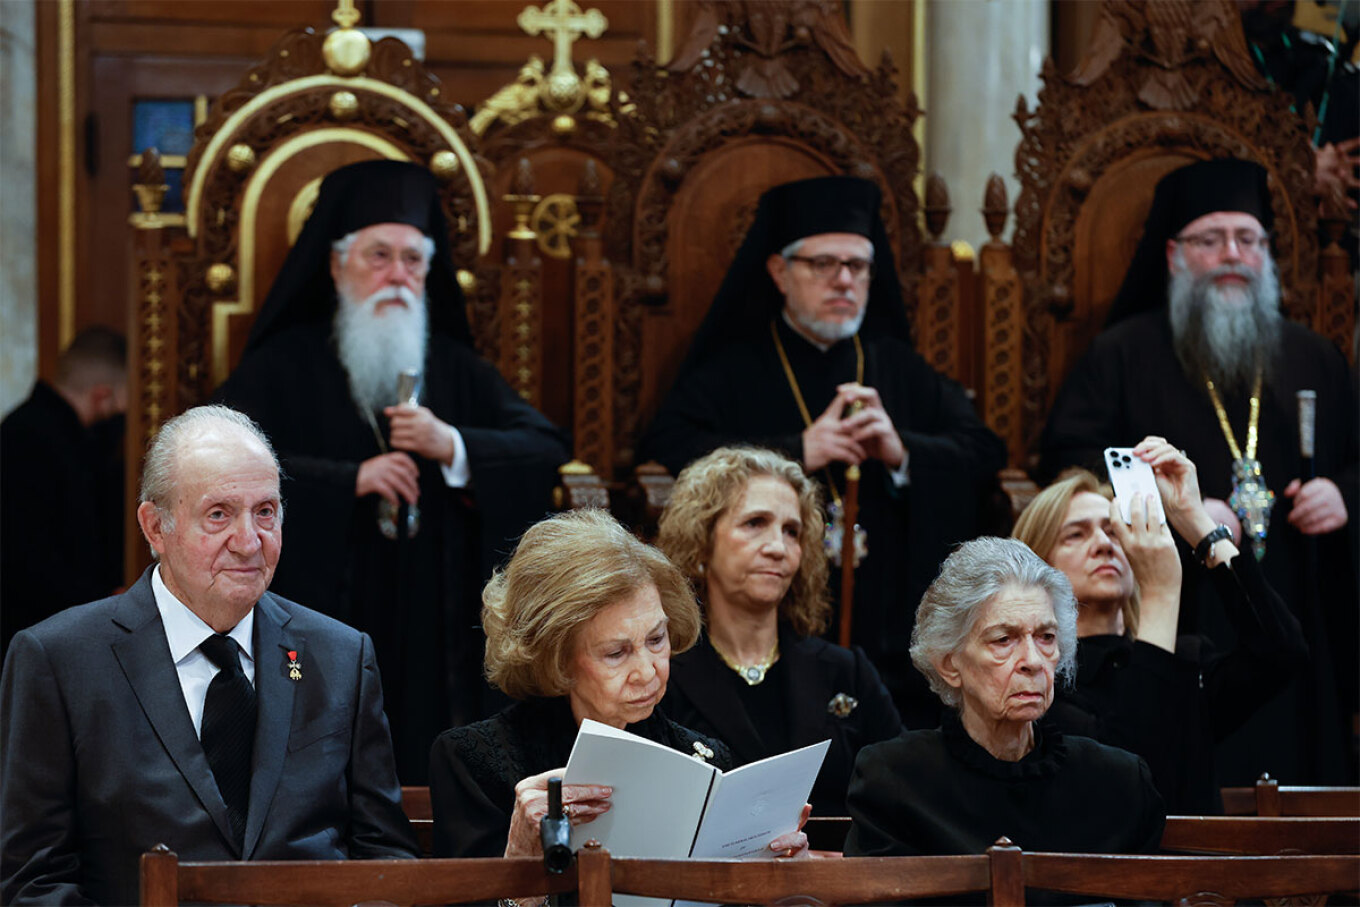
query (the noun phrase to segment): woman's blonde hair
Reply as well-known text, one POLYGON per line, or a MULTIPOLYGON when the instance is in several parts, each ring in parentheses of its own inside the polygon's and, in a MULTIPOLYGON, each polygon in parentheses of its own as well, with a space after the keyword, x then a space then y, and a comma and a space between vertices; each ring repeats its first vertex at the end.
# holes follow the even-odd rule
POLYGON ((695 644, 702 619, 688 580, 660 551, 640 541, 604 511, 593 508, 559 514, 534 525, 524 534, 507 566, 495 573, 483 591, 482 624, 487 638, 484 661, 487 680, 513 698, 566 696, 572 684, 570 667, 578 631, 599 612, 649 586, 656 587, 666 617, 672 652, 682 652, 695 644))
POLYGON ((823 541, 825 526, 820 490, 797 463, 773 451, 755 447, 721 447, 686 466, 678 476, 669 501, 661 517, 657 544, 693 582, 697 590, 703 589, 705 567, 713 552, 713 532, 719 518, 730 508, 738 505, 751 479, 764 475, 784 480, 795 492, 799 500, 801 563, 779 608, 779 615, 801 636, 819 635, 826 626, 831 612, 827 589, 828 567, 823 541))
MULTIPOLYGON (((1080 493, 1094 493, 1108 500, 1113 500, 1113 493, 1109 485, 1101 482, 1096 475, 1085 469, 1071 468, 1063 472, 1060 477, 1037 495, 1021 514, 1012 531, 1012 537, 1023 542, 1049 563, 1072 500, 1080 493)), ((1136 636, 1140 618, 1139 594, 1135 580, 1133 592, 1121 607, 1126 635, 1132 637, 1136 636)))

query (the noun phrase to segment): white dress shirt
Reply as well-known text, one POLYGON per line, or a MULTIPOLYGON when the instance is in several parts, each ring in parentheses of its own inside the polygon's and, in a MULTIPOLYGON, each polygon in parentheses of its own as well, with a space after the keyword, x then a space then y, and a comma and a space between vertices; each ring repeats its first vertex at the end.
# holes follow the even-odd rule
MULTIPOLYGON (((161 617, 172 659, 175 664, 181 689, 196 734, 200 735, 205 700, 209 684, 220 669, 199 649, 200 644, 216 632, 178 599, 164 584, 158 563, 152 573, 151 584, 157 608, 161 617)), ((253 633, 254 608, 228 634, 237 644, 243 670, 248 680, 254 684, 253 633)))

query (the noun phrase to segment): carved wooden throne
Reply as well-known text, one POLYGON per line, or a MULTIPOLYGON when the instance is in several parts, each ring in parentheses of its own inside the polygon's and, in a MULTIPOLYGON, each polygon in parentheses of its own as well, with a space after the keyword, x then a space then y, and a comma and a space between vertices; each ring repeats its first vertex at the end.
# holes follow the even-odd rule
MULTIPOLYGON (((131 504, 144 447, 165 419, 206 399, 237 362, 255 314, 315 200, 321 179, 337 166, 378 157, 415 161, 430 167, 438 179, 461 283, 491 238, 491 223, 485 180, 490 166, 473 152, 474 141, 462 110, 442 100, 439 86, 402 43, 390 37, 371 45, 344 10, 335 13, 341 28, 325 38, 309 29, 290 33, 234 89, 220 97, 199 129, 185 172, 186 211, 182 225, 158 213, 158 191, 164 191, 155 152, 145 152, 137 190, 143 211, 133 215, 134 255, 129 332, 133 353, 128 420, 128 495, 131 504)), ((128 533, 127 574, 133 577, 147 556, 135 530, 128 533)))
POLYGON ((821 0, 776 3, 765 0, 707 0, 699 5, 695 27, 668 68, 659 68, 643 49, 630 81, 636 107, 628 117, 620 114, 610 161, 615 177, 607 205, 606 246, 616 268, 615 445, 622 465, 634 461, 634 444, 672 383, 681 361, 753 217, 759 195, 775 184, 802 178, 845 172, 876 181, 884 191, 883 213, 908 301, 922 274, 922 245, 913 180, 919 167, 919 149, 910 131, 919 112, 912 97, 905 106, 896 99, 895 70, 888 60, 872 71, 855 56, 838 4, 821 0))
POLYGON ((1003 412, 989 415, 1017 428, 1009 439, 1032 455, 1054 395, 1073 364, 1101 328, 1139 238, 1156 182, 1168 171, 1198 159, 1231 156, 1257 161, 1268 170, 1275 216, 1275 249, 1287 315, 1332 338, 1349 353, 1354 325, 1354 301, 1342 251, 1332 240, 1319 256, 1317 205, 1312 196, 1311 123, 1290 112, 1290 98, 1260 79, 1251 62, 1235 7, 1226 0, 1106 0, 1086 58, 1073 74, 1063 76, 1047 60, 1037 109, 1030 111, 1022 95, 1015 116, 1024 135, 1015 156, 1022 190, 1015 209, 1014 257, 1025 286, 1022 386, 1003 412))

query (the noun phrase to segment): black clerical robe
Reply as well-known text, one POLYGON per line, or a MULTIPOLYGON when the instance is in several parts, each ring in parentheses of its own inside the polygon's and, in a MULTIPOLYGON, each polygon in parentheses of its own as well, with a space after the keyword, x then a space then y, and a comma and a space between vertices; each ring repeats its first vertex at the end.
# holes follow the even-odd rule
POLYGON ((461 433, 468 455, 472 483, 467 489, 448 488, 438 464, 418 456, 420 528, 414 540, 387 540, 377 528, 377 495, 355 498, 355 486, 360 462, 383 453, 374 426, 387 442, 387 419, 379 412, 371 425, 352 403, 345 374, 329 340, 329 326, 308 323, 280 332, 247 356, 217 393, 218 400, 241 409, 259 421, 279 453, 284 471, 284 546, 272 589, 314 606, 373 636, 402 780, 406 785, 425 782, 430 744, 440 730, 484 715, 489 692, 481 678, 480 588, 494 565, 508 556, 522 530, 548 512, 556 467, 569 456, 562 434, 512 390, 492 367, 466 346, 433 332, 424 369, 422 404, 461 433))
POLYGON ((123 420, 119 416, 87 430, 72 407, 53 387, 39 380, 29 397, 0 423, 0 595, 0 656, 15 633, 65 608, 108 596, 122 584, 123 510, 123 420))
MULTIPOLYGON (((567 696, 524 700, 513 704, 491 718, 468 726, 449 729, 439 736, 430 751, 430 789, 434 823, 434 857, 500 857, 505 851, 515 799, 515 785, 524 778, 566 766, 579 730, 567 696)), ((668 719, 658 708, 648 718, 626 727, 627 731, 693 756, 697 742, 714 751, 708 762, 724 771, 732 767, 731 753, 721 741, 696 733, 668 719)))
POLYGON ((731 747, 737 766, 828 739, 831 743, 809 798, 816 816, 845 816, 845 795, 855 758, 863 746, 892 738, 902 731, 902 723, 891 697, 871 663, 860 648, 845 649, 818 638, 799 637, 784 625, 779 632, 780 656, 760 685, 751 686, 724 663, 705 635, 692 649, 673 657, 664 707, 682 725, 723 740, 731 747))
POLYGON ((1078 672, 1072 688, 1059 687, 1046 718, 1069 734, 1080 734, 1143 756, 1169 812, 1179 815, 1221 814, 1222 804, 1214 766, 1214 745, 1238 728, 1265 701, 1286 686, 1307 661, 1308 651, 1300 624, 1278 594, 1268 586, 1254 557, 1245 553, 1210 571, 1210 578, 1237 633, 1237 647, 1228 652, 1215 651, 1211 641, 1195 633, 1179 637, 1174 654, 1149 643, 1115 635, 1088 636, 1078 640, 1078 672))
MULTIPOLYGON (((1290 321, 1281 325, 1279 355, 1260 402, 1258 460, 1276 498, 1262 567, 1267 580, 1288 602, 1301 622, 1311 653, 1308 670, 1287 690, 1272 700, 1219 748, 1220 783, 1231 785, 1251 784, 1264 770, 1291 784, 1346 783, 1353 775, 1337 696, 1353 708, 1356 684, 1356 618, 1355 551, 1360 424, 1350 373, 1339 351, 1327 340, 1290 321), (1291 503, 1281 492, 1299 472, 1296 390, 1317 391, 1316 473, 1337 483, 1351 518, 1346 528, 1311 540, 1287 524, 1291 503)), ((1065 465, 1083 465, 1102 475, 1101 454, 1105 446, 1133 446, 1147 435, 1159 435, 1185 450, 1196 465, 1203 495, 1227 500, 1231 491, 1231 453, 1203 383, 1186 375, 1176 356, 1165 312, 1156 311, 1129 318, 1101 333, 1063 384, 1043 435, 1043 471, 1050 476, 1065 465)), ((1180 631, 1204 633, 1223 652, 1235 646, 1235 632, 1217 597, 1207 593, 1202 571, 1187 563, 1180 631)), ((1245 443, 1249 405, 1247 394, 1228 394, 1222 400, 1240 449, 1245 443)))
MULTIPOLYGON (((891 337, 863 338, 863 383, 877 390, 909 456, 909 485, 896 487, 883 463, 872 459, 862 466, 859 521, 868 533, 868 554, 857 571, 852 641, 869 653, 896 699, 906 726, 934 726, 939 704, 909 662, 907 652, 917 604, 953 545, 976 535, 979 499, 1007 456, 1004 445, 981 421, 960 385, 934 371, 906 342, 891 337)), ((756 341, 732 344, 690 373, 671 390, 641 446, 642 459, 655 458, 674 473, 694 459, 724 444, 751 443, 770 447, 802 461, 802 432, 806 426, 769 334, 756 341)), ((857 380, 857 353, 852 340, 840 341, 823 352, 776 317, 776 327, 813 420, 832 402, 838 385, 857 380)), ((842 493, 845 487, 844 466, 836 465, 815 475, 842 493)), ((831 588, 838 595, 839 571, 833 567, 831 588)))

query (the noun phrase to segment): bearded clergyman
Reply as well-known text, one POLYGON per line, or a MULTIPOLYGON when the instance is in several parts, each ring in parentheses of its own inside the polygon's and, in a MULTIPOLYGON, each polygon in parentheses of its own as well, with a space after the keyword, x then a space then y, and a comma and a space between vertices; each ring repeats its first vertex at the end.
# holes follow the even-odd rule
MULTIPOLYGON (((1196 463, 1206 504, 1244 550, 1259 558, 1270 582, 1288 598, 1309 637, 1312 670, 1222 743, 1218 775, 1225 784, 1250 784, 1263 770, 1287 784, 1354 784, 1355 759, 1343 717, 1355 710, 1357 667, 1355 528, 1360 417, 1347 364, 1332 342, 1281 316, 1279 280, 1271 252, 1272 211, 1266 171, 1254 162, 1216 158, 1168 173, 1158 184, 1142 238, 1103 331, 1061 387, 1043 436, 1044 473, 1075 464, 1099 470, 1105 446, 1132 446, 1150 433, 1168 438, 1196 463), (1315 431, 1311 461, 1300 456, 1299 391, 1315 393, 1315 431)), ((1213 596, 1202 597, 1192 584, 1201 572, 1187 569, 1183 631, 1200 631, 1227 648, 1229 623, 1213 596)))
POLYGON ((557 466, 569 457, 563 434, 527 403, 474 350, 433 175, 416 164, 382 160, 348 165, 325 177, 313 210, 253 324, 242 361, 216 396, 253 416, 269 435, 283 462, 289 558, 275 576, 275 591, 303 600, 373 636, 403 784, 425 784, 430 746, 438 731, 480 718, 490 707, 481 673, 480 589, 495 563, 505 557, 524 528, 549 510, 557 466))

